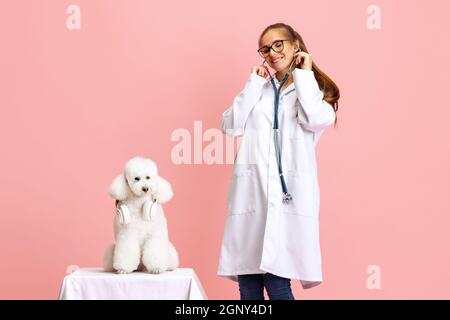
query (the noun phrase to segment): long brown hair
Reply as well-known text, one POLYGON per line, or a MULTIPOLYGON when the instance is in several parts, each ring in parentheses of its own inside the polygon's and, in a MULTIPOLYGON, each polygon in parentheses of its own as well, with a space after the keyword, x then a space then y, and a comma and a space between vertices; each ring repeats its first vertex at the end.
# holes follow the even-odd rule
MULTIPOLYGON (((338 110, 338 101, 340 97, 339 89, 333 80, 329 77, 321 70, 320 70, 313 60, 312 66, 312 70, 316 79, 320 89, 324 92, 324 100, 328 102, 333 108, 336 114, 338 110)), ((300 41, 299 42, 300 48, 303 52, 309 53, 303 40, 299 33, 298 33, 289 25, 282 23, 276 23, 266 27, 259 37, 258 46, 260 45, 261 38, 269 31, 273 29, 283 29, 286 31, 286 35, 292 43, 296 40, 300 41)), ((336 128, 337 122, 337 114, 334 125, 336 128)), ((300 63, 296 67, 300 68, 300 63)))

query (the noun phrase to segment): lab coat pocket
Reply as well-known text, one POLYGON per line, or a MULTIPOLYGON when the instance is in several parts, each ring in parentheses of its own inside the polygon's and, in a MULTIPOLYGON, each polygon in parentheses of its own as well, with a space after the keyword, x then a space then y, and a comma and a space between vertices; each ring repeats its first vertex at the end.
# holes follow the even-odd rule
POLYGON ((235 170, 233 173, 231 182, 229 186, 228 192, 227 211, 228 215, 232 215, 251 214, 256 211, 256 206, 255 196, 257 191, 254 171, 249 168, 235 170))
POLYGON ((292 200, 287 203, 283 205, 283 212, 287 214, 291 214, 305 216, 313 218, 317 218, 317 215, 314 209, 314 190, 311 176, 308 172, 293 170, 288 170, 285 175, 286 179, 286 183, 289 191, 292 196, 292 200))

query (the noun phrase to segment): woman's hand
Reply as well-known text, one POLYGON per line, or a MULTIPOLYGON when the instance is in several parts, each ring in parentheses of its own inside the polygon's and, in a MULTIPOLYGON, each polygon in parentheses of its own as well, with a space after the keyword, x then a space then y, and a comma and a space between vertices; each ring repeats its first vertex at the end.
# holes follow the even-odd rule
POLYGON ((312 55, 303 51, 300 51, 294 55, 296 58, 296 63, 294 64, 299 65, 301 62, 303 57, 303 63, 300 68, 304 70, 312 70, 312 55))
POLYGON ((266 78, 270 75, 269 74, 267 70, 264 66, 259 65, 257 66, 252 67, 251 73, 258 75, 264 78, 266 78))

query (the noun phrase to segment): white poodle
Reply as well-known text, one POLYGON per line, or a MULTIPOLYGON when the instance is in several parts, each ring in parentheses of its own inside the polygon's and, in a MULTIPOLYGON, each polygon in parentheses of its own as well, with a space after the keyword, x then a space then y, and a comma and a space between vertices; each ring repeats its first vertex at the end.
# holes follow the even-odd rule
POLYGON ((104 270, 109 271, 115 271, 121 274, 130 273, 136 270, 144 271, 144 267, 149 273, 159 273, 176 269, 179 264, 178 254, 172 243, 169 241, 167 223, 161 204, 170 200, 173 195, 170 183, 157 175, 157 166, 152 160, 139 157, 131 158, 126 164, 124 172, 116 177, 110 186, 109 193, 116 201, 117 212, 114 223, 115 245, 111 245, 107 250, 104 257, 104 270))

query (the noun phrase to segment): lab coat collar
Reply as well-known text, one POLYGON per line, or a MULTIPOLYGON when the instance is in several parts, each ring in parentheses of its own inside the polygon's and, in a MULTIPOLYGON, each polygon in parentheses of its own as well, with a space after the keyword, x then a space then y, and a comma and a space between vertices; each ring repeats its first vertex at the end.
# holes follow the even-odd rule
MULTIPOLYGON (((286 87, 287 88, 282 89, 280 96, 280 100, 284 95, 286 95, 294 91, 295 89, 295 83, 293 82, 286 87)), ((278 88, 280 84, 280 82, 274 75, 273 77, 275 84, 277 87, 278 88)), ((273 89, 270 78, 270 76, 268 80, 268 84, 270 87, 272 91, 273 89)))
POLYGON ((292 83, 289 85, 281 91, 280 98, 294 91, 295 91, 295 85, 296 84, 292 83))

